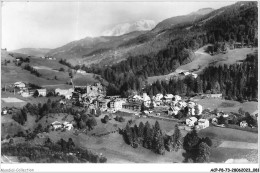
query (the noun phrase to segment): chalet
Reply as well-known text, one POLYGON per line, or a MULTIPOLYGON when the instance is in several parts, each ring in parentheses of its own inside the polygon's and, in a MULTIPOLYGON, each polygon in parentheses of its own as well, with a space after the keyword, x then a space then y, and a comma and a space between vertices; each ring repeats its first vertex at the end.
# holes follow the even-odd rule
POLYGON ((74 89, 73 88, 69 89, 61 89, 57 88, 56 90, 55 88, 55 94, 62 96, 63 96, 67 99, 71 99, 72 98, 72 94, 74 91, 74 89))
POLYGON ((68 122, 64 122, 63 124, 63 128, 68 129, 66 130, 70 130, 74 127, 73 126, 72 124, 68 122))
POLYGON ((145 110, 142 112, 146 115, 150 114, 149 113, 149 111, 145 110))
POLYGON ((202 97, 213 98, 222 98, 222 94, 202 94, 202 97))
POLYGON ((7 110, 5 109, 2 110, 2 115, 6 115, 7 114, 7 110))
POLYGON ((58 129, 62 128, 63 124, 57 121, 53 122, 51 125, 55 130, 58 129))
POLYGON ((65 100, 61 100, 58 102, 62 105, 65 105, 66 103, 66 101, 65 100))
POLYGON ((107 106, 107 105, 110 100, 106 99, 102 99, 104 100, 98 100, 98 107, 99 107, 101 111, 106 111, 108 107, 107 106))
POLYGON ((71 99, 77 100, 81 101, 82 100, 81 97, 82 99, 82 94, 78 92, 73 92, 72 95, 71 99))
POLYGON ((79 69, 75 72, 81 74, 86 74, 86 71, 79 69))
POLYGON ((200 104, 196 104, 194 108, 195 108, 195 112, 197 115, 201 115, 203 110, 202 106, 200 104))
POLYGON ((159 93, 158 95, 157 93, 154 99, 156 101, 161 101, 162 97, 163 99, 163 94, 159 93))
POLYGON ((113 96, 106 96, 106 98, 111 99, 116 99, 120 98, 120 95, 115 95, 113 96))
POLYGON ((23 58, 16 58, 17 63, 18 62, 23 60, 23 58))
POLYGON ((248 123, 245 121, 241 121, 240 123, 240 127, 243 127, 244 128, 248 126, 248 123))
POLYGON ((134 95, 132 98, 133 101, 138 101, 142 100, 142 97, 138 95, 134 95))
POLYGON ((188 127, 193 127, 197 121, 197 118, 195 117, 191 117, 187 119, 186 120, 186 125, 190 126, 188 127))
POLYGON ((253 116, 258 117, 258 110, 257 110, 252 113, 250 114, 253 116))
POLYGON ((179 107, 175 106, 176 107, 170 107, 168 110, 168 115, 171 116, 177 115, 178 113, 181 109, 179 107))
POLYGON ((243 44, 239 42, 235 42, 237 43, 234 43, 234 48, 242 48, 243 46, 243 44))
POLYGON ((140 111, 141 109, 141 103, 133 102, 129 102, 131 103, 126 103, 122 104, 122 106, 124 109, 128 109, 136 111, 140 111))
POLYGON ((195 114, 195 108, 193 107, 188 107, 188 115, 190 116, 194 116, 195 114))
POLYGON ((193 73, 189 74, 194 78, 197 78, 199 76, 197 74, 193 73))
POLYGON ((123 101, 119 100, 113 100, 109 102, 109 106, 111 110, 112 109, 116 111, 121 110, 119 109, 123 109, 122 108, 123 101))
POLYGON ((151 100, 149 96, 145 93, 143 93, 143 95, 142 99, 144 103, 145 106, 149 107, 149 106, 151 102, 151 100))
POLYGON ((184 101, 180 101, 175 105, 181 108, 185 108, 187 105, 188 104, 184 101))
POLYGON ((174 96, 171 94, 167 94, 163 97, 163 101, 167 103, 171 102, 174 96))
POLYGON ((177 101, 173 101, 169 104, 174 107, 177 106, 178 102, 177 101))
POLYGON ((185 76, 190 75, 190 72, 186 71, 187 72, 181 72, 180 74, 185 76))
POLYGON ((21 82, 16 82, 15 81, 14 86, 20 88, 25 88, 25 83, 21 82))
POLYGON ((30 94, 31 96, 34 95, 34 94, 36 90, 37 89, 28 89, 29 96, 30 94))
POLYGON ((199 119, 198 121, 198 125, 200 129, 204 129, 208 127, 209 127, 209 121, 206 119, 199 119))
POLYGON ((176 102, 181 101, 181 96, 177 95, 175 95, 172 100, 174 101, 178 101, 176 102))
POLYGON ((212 118, 211 123, 215 125, 219 124, 218 123, 218 119, 216 118, 212 118))
POLYGON ((113 109, 110 108, 106 110, 108 111, 106 112, 111 113, 115 113, 117 112, 113 109))
POLYGON ((196 104, 194 104, 196 103, 191 101, 189 102, 188 102, 187 106, 191 108, 194 108, 196 104))
POLYGON ((39 94, 39 96, 44 96, 45 97, 47 92, 46 89, 37 89, 37 90, 39 94))
POLYGON ((29 91, 24 91, 26 92, 22 92, 21 95, 23 97, 30 97, 34 94, 30 94, 29 91))

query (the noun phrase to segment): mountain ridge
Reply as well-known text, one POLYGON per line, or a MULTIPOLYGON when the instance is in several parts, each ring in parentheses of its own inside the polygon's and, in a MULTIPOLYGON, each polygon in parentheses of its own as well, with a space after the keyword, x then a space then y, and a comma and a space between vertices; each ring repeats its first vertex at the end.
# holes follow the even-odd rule
POLYGON ((48 53, 51 49, 47 48, 20 48, 22 49, 11 50, 10 52, 20 53, 22 54, 26 54, 32 56, 41 57, 48 53))
POLYGON ((144 20, 140 20, 133 22, 123 23, 115 25, 115 26, 110 29, 106 30, 102 33, 102 36, 118 36, 122 35, 135 31, 145 31, 150 30, 154 28, 156 24, 155 21, 151 20, 147 20, 143 19, 144 20))

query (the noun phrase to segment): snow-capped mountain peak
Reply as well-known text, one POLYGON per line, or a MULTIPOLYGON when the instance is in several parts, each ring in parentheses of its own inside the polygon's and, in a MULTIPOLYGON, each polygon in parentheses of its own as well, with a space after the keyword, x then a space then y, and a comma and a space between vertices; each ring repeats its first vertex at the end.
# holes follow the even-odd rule
POLYGON ((107 36, 117 36, 122 35, 135 31, 143 31, 150 30, 154 28, 156 24, 153 20, 140 20, 135 22, 129 23, 125 23, 119 24, 110 29, 107 30, 102 33, 102 35, 107 36))

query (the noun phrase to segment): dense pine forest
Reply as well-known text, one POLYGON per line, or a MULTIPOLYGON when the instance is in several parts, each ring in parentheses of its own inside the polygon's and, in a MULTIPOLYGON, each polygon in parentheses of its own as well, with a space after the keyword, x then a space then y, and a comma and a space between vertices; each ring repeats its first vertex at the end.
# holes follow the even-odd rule
POLYGON ((188 75, 184 80, 178 79, 172 79, 168 82, 162 81, 158 81, 154 83, 150 86, 146 87, 146 92, 152 95, 159 93, 168 93, 182 95, 192 96, 196 93, 222 93, 227 99, 240 100, 238 101, 247 100, 253 100, 257 98, 258 94, 258 62, 257 53, 253 54, 247 55, 247 58, 242 63, 238 64, 218 66, 219 67, 211 66, 207 67, 196 79, 188 75))

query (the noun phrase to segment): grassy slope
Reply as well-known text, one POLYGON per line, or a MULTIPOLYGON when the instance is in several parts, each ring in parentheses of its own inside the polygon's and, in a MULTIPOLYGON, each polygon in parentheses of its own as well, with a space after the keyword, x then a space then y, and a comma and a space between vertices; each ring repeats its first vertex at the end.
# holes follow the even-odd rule
POLYGON ((46 76, 40 77, 38 77, 32 74, 28 71, 26 70, 22 70, 21 67, 18 67, 12 64, 8 64, 7 66, 2 66, 1 71, 1 83, 2 85, 6 84, 10 84, 19 81, 23 81, 27 83, 33 83, 39 85, 46 85, 51 83, 52 84, 59 84, 64 83, 64 81, 48 80, 45 78, 44 77, 46 76))
POLYGON ((237 141, 253 143, 257 143, 258 139, 258 137, 256 133, 255 133, 244 131, 234 129, 224 128, 212 126, 209 127, 198 132, 202 136, 207 136, 211 138, 217 138, 221 140, 233 141, 237 141))
MULTIPOLYGON (((70 81, 70 78, 68 72, 68 67, 65 66, 59 63, 58 61, 54 60, 48 60, 42 59, 35 57, 31 57, 30 60, 30 65, 33 67, 41 67, 41 69, 38 69, 39 73, 43 76, 41 77, 37 77, 29 72, 25 70, 24 70, 20 67, 15 66, 13 62, 12 62, 6 66, 2 66, 1 71, 1 81, 2 85, 6 84, 10 84, 18 81, 22 81, 30 83, 33 83, 44 87, 51 88, 71 88, 72 86, 65 83, 70 81), (56 71, 60 69, 60 68, 64 68, 65 70, 64 72, 56 71), (57 78, 57 80, 55 80, 55 75, 57 78)), ((94 75, 92 74, 83 75, 79 74, 75 74, 74 76, 75 84, 80 85, 93 84, 94 82, 98 82, 94 77, 94 75)), ((22 57, 26 59, 27 55, 15 53, 13 57, 22 57)), ((2 53, 2 58, 7 58, 8 60, 9 55, 6 53, 2 53)), ((10 57, 13 59, 15 58, 10 57)))
POLYGON ((2 101, 1 107, 11 107, 15 106, 13 107, 18 107, 18 108, 23 106, 28 103, 35 104, 42 103, 40 104, 46 103, 49 98, 52 100, 58 100, 62 98, 60 97, 35 97, 37 98, 31 97, 27 97, 27 98, 20 96, 22 95, 16 94, 14 95, 13 93, 7 92, 2 91, 1 94, 1 96, 2 98, 13 97, 23 100, 24 102, 20 104, 14 103, 6 103, 2 101))
POLYGON ((255 112, 258 108, 258 102, 252 102, 254 101, 241 103, 237 101, 228 100, 218 99, 208 98, 204 98, 206 99, 196 99, 194 100, 203 106, 203 108, 210 108, 212 110, 216 108, 220 111, 231 112, 238 112, 238 110, 240 107, 244 109, 247 112, 251 113, 255 112), (223 103, 230 103, 230 107, 222 107, 223 103))

